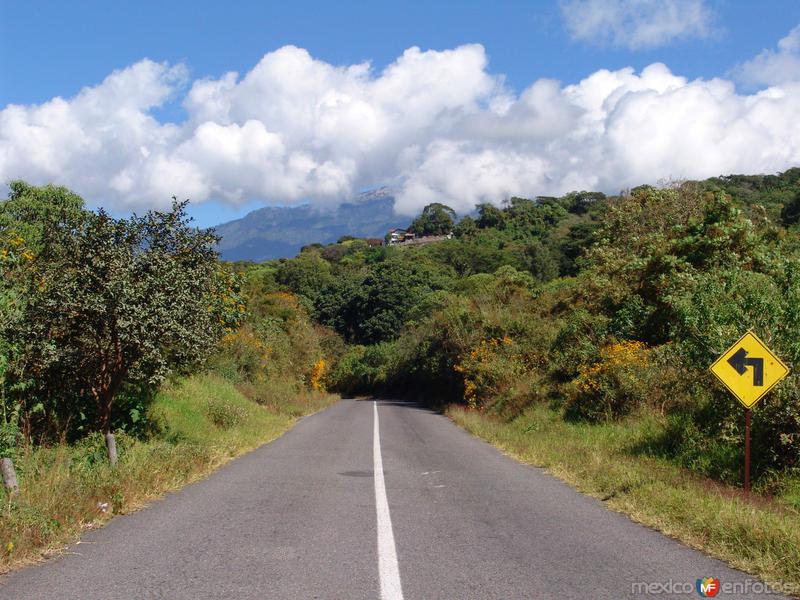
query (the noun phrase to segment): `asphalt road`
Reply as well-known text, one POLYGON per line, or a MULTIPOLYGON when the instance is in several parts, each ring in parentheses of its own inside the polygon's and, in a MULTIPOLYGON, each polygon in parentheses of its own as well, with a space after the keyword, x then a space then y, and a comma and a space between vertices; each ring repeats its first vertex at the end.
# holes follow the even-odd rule
POLYGON ((582 599, 616 599, 632 597, 701 597, 694 589, 696 579, 713 575, 724 585, 717 598, 762 598, 757 581, 605 508, 600 501, 583 496, 540 470, 519 464, 451 424, 446 418, 405 402, 345 401, 303 420, 285 436, 229 464, 209 478, 170 495, 138 513, 114 519, 106 528, 91 532, 59 558, 14 573, 0 584, 0 599, 267 599, 582 599), (726 593, 726 586, 737 586, 746 593, 726 593))

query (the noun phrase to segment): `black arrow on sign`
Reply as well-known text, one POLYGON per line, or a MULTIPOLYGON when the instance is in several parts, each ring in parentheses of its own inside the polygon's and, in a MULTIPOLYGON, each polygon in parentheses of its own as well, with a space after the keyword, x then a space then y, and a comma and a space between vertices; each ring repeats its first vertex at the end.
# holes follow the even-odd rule
POLYGON ((742 346, 728 359, 728 363, 741 375, 745 374, 748 366, 753 367, 753 386, 763 386, 764 358, 748 358, 748 353, 742 346))

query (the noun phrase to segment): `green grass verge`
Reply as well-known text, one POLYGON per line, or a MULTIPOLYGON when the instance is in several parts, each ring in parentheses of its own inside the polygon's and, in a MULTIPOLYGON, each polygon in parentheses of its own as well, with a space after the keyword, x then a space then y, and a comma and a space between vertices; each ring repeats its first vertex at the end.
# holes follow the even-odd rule
POLYGON ((656 417, 637 417, 620 423, 598 424, 573 423, 564 421, 559 413, 544 406, 534 406, 512 422, 505 422, 484 414, 451 405, 445 413, 456 423, 520 461, 545 468, 551 473, 584 493, 600 498, 611 508, 664 533, 779 587, 786 584, 800 590, 800 524, 797 491, 800 486, 796 480, 785 481, 780 496, 766 497, 754 494, 749 501, 742 498, 740 490, 699 477, 663 458, 641 455, 638 450, 661 424, 656 417))
POLYGON ((159 433, 144 441, 118 432, 119 463, 111 468, 106 458, 104 440, 100 434, 94 434, 76 444, 21 449, 15 462, 20 485, 20 492, 11 498, 0 488, 0 572, 5 572, 59 550, 85 530, 99 526, 116 514, 131 512, 167 492, 199 479, 233 458, 276 438, 290 428, 299 416, 312 413, 332 403, 336 397, 320 393, 295 394, 289 402, 262 406, 245 396, 229 382, 217 376, 206 374, 188 378, 164 388, 157 396, 149 414, 159 426, 159 433))

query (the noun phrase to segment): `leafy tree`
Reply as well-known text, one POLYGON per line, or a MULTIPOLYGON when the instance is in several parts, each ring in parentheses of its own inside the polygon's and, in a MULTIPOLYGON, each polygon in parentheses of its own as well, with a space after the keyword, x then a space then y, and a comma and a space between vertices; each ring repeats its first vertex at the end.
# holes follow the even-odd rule
POLYGON ((482 229, 491 228, 503 229, 505 226, 506 217, 504 212, 500 209, 489 203, 483 203, 476 206, 480 217, 476 221, 477 226, 482 229))
POLYGON ((578 214, 585 214, 593 206, 600 202, 606 200, 606 195, 601 192, 592 192, 583 191, 579 192, 572 192, 566 195, 562 201, 563 206, 571 213, 578 214))
POLYGON ((398 336, 412 311, 427 295, 436 290, 445 289, 450 283, 449 271, 418 258, 408 259, 399 257, 371 265, 364 271, 342 277, 329 285, 319 296, 315 305, 315 310, 321 322, 334 328, 349 341, 360 343, 375 343, 393 339, 398 336))
POLYGON ((77 226, 84 217, 83 200, 68 189, 51 185, 40 187, 32 186, 22 181, 11 181, 9 198, 0 203, 0 270, 3 276, 0 282, 0 399, 2 403, 1 446, 4 457, 12 454, 24 402, 18 396, 26 392, 34 382, 29 378, 15 378, 13 368, 21 355, 23 348, 19 341, 13 339, 12 331, 24 320, 24 309, 27 299, 23 283, 30 272, 34 259, 46 245, 53 246, 58 243, 51 234, 55 228, 71 229, 77 226))
POLYGON ((298 258, 281 263, 275 274, 276 282, 287 287, 296 294, 301 295, 313 302, 317 297, 321 289, 332 281, 332 276, 330 263, 323 259, 316 250, 308 250, 301 253, 298 258))
POLYGON ((795 167, 776 175, 732 175, 708 179, 704 183, 709 190, 721 189, 736 199, 749 214, 751 207, 761 206, 765 207, 770 215, 777 218, 783 207, 792 201, 796 194, 800 183, 800 167, 795 167))
POLYGON ((7 392, 8 388, 8 373, 19 348, 9 338, 8 334, 11 327, 20 321, 23 302, 18 283, 33 255, 26 246, 22 237, 14 232, 0 230, 0 273, 2 277, 0 285, 0 458, 13 458, 19 431, 19 420, 20 404, 12 399, 7 392))
POLYGON ((409 225, 409 230, 414 233, 421 236, 442 235, 447 235, 453 231, 456 215, 455 211, 449 207, 440 203, 433 203, 424 207, 422 213, 409 225))
POLYGON ((533 238, 541 239, 547 237, 555 226, 566 216, 567 212, 556 199, 545 197, 540 197, 536 201, 514 197, 508 201, 504 210, 504 228, 512 239, 521 240, 529 240, 533 238))
POLYGON ((492 273, 504 265, 511 265, 520 269, 525 269, 527 262, 524 253, 524 248, 521 244, 509 245, 505 233, 492 229, 480 231, 474 238, 449 240, 427 246, 422 249, 421 253, 443 267, 450 267, 460 276, 470 275, 476 273, 492 273))
POLYGON ((348 254, 348 248, 341 243, 327 245, 321 252, 321 257, 330 263, 337 263, 348 254))
POLYGON ((113 409, 118 396, 128 388, 153 389, 173 370, 185 370, 204 361, 223 334, 237 326, 245 309, 238 295, 238 278, 220 267, 215 249, 217 239, 213 232, 191 228, 185 212, 186 203, 175 203, 169 212, 150 211, 144 216, 116 220, 104 213, 83 212, 78 223, 45 222, 42 248, 22 282, 26 299, 22 319, 11 328, 11 339, 25 349, 14 366, 15 379, 34 381, 33 395, 43 402, 45 411, 62 426, 82 413, 106 434, 111 434, 113 409))
POLYGON ((800 192, 798 192, 783 208, 780 215, 782 223, 787 227, 796 224, 800 219, 800 192))
POLYGON ((722 191, 705 192, 692 186, 663 189, 642 186, 611 204, 602 227, 596 232, 596 242, 586 254, 586 264, 596 289, 605 297, 606 309, 612 312, 639 306, 635 311, 641 320, 634 335, 638 339, 654 344, 664 343, 673 337, 675 324, 679 320, 674 311, 673 300, 685 296, 689 287, 705 272, 763 270, 770 260, 764 240, 757 235, 752 224, 722 191))
POLYGON ((559 275, 559 262, 553 251, 538 241, 534 241, 525 248, 525 254, 527 259, 529 272, 537 279, 541 281, 548 281, 555 278, 559 275))
POLYGON ((460 220, 453 230, 454 236, 457 238, 468 238, 474 235, 478 229, 475 221, 471 216, 467 215, 460 220))
POLYGON ((80 222, 85 213, 83 199, 66 188, 49 185, 41 187, 32 186, 22 181, 13 181, 9 184, 10 190, 8 199, 0 203, 0 230, 8 239, 20 237, 30 252, 38 253, 44 244, 51 244, 55 241, 44 239, 57 228, 69 228, 80 222))
POLYGON ((332 328, 346 339, 351 340, 357 339, 358 335, 357 331, 359 316, 355 302, 360 290, 363 274, 359 272, 348 272, 328 283, 317 297, 314 306, 314 312, 317 319, 320 323, 332 328))
POLYGON ((572 276, 577 274, 579 269, 578 260, 591 245, 594 239, 595 232, 596 232, 600 224, 589 222, 579 222, 572 226, 568 231, 565 237, 559 241, 560 264, 559 268, 561 276, 572 276))

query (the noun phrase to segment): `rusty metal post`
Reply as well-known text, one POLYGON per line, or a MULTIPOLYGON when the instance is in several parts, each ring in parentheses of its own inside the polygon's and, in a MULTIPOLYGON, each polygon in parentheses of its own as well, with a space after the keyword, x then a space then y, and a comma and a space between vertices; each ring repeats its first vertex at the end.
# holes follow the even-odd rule
POLYGON ((749 496, 750 490, 750 433, 751 411, 749 408, 745 410, 745 453, 744 476, 744 492, 745 496, 749 496))

